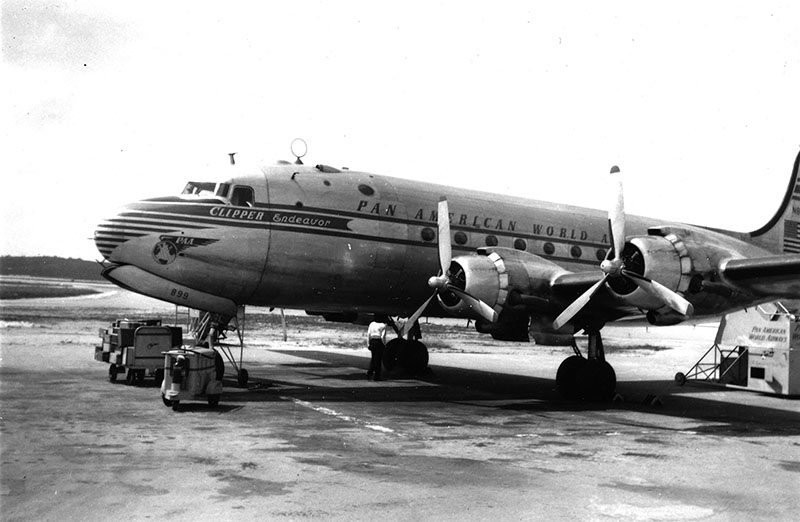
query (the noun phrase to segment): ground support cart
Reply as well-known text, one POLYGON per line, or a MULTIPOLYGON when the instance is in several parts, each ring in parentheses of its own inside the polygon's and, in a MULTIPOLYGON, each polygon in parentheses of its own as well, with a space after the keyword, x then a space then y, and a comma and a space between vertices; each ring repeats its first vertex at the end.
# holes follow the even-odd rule
POLYGON ((165 351, 182 344, 182 331, 180 327, 161 326, 161 319, 151 319, 142 321, 119 320, 114 322, 111 328, 99 330, 103 345, 95 347, 95 360, 109 363, 109 380, 114 383, 120 374, 125 375, 127 384, 142 384, 147 375, 154 377, 156 383, 160 385, 164 375, 163 360, 165 351))
POLYGON ((163 404, 176 410, 183 400, 207 400, 209 405, 216 406, 219 402, 223 387, 224 362, 221 355, 213 349, 197 347, 192 349, 175 349, 163 353, 164 379, 161 385, 161 393, 163 404))
POLYGON ((686 373, 679 372, 674 378, 680 386, 688 381, 716 383, 728 387, 744 389, 788 397, 800 397, 800 318, 780 303, 770 303, 725 315, 721 321, 714 344, 696 364, 686 373))

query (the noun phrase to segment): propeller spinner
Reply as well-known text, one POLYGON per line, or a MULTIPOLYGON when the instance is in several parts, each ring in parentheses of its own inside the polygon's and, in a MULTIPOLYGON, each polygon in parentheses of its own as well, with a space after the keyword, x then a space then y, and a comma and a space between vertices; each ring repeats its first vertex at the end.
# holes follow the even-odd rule
POLYGON ((498 317, 497 312, 486 303, 474 297, 454 284, 451 279, 452 275, 450 269, 452 258, 452 249, 450 241, 449 207, 446 199, 442 198, 438 204, 438 236, 437 240, 440 268, 439 275, 430 277, 427 285, 433 289, 433 293, 407 320, 401 332, 401 337, 405 337, 430 303, 440 293, 448 292, 453 293, 479 315, 490 322, 496 322, 498 317))
POLYGON ((625 261, 622 255, 625 244, 626 219, 624 209, 623 187, 619 167, 613 166, 610 173, 615 180, 616 189, 614 201, 609 212, 609 225, 612 253, 600 264, 600 269, 604 273, 603 278, 592 286, 565 309, 554 321, 553 327, 558 330, 566 324, 582 310, 600 288, 612 278, 623 278, 630 281, 656 299, 678 312, 687 316, 693 314, 693 307, 685 298, 655 281, 626 268, 625 261))

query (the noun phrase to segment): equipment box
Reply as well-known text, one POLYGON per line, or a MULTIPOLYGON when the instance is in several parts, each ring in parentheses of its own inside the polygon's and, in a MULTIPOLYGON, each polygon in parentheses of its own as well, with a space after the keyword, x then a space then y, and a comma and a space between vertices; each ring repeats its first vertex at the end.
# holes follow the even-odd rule
POLYGON ((109 363, 109 380, 115 382, 119 374, 125 374, 127 384, 142 384, 146 376, 153 376, 159 386, 163 378, 163 352, 182 345, 182 331, 181 327, 161 326, 161 319, 153 319, 134 321, 128 319, 115 321, 109 329, 100 329, 99 333, 103 345, 95 347, 94 360, 109 363))

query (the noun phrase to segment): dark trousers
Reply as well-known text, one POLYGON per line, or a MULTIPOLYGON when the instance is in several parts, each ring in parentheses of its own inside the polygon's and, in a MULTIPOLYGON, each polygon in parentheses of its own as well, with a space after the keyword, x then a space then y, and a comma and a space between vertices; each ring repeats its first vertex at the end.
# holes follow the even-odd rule
POLYGON ((368 347, 371 352, 371 359, 368 374, 369 377, 374 377, 375 379, 379 379, 381 374, 383 353, 385 348, 383 342, 379 339, 370 339, 369 342, 368 347))

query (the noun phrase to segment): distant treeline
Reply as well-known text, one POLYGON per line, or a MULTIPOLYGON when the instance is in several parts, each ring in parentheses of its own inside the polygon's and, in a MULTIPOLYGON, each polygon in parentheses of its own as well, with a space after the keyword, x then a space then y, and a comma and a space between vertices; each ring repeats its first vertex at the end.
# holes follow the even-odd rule
POLYGON ((7 276, 23 276, 57 278, 64 280, 103 280, 100 274, 101 268, 96 262, 78 259, 49 256, 26 257, 22 256, 0 256, 0 275, 7 276))

